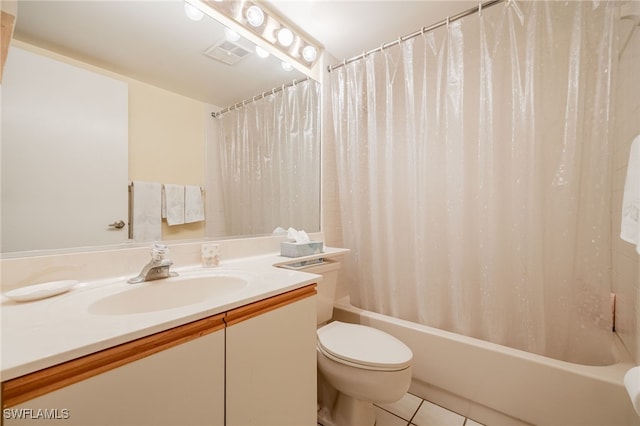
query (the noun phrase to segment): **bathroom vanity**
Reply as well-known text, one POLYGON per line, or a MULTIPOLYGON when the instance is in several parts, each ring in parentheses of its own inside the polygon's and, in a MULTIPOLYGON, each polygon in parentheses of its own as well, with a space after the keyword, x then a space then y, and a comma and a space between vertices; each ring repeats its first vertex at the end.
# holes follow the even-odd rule
POLYGON ((246 278, 247 285, 204 301, 144 312, 97 310, 97 301, 112 300, 139 285, 163 292, 160 286, 171 285, 170 279, 134 285, 111 281, 88 283, 64 295, 27 304, 3 303, 3 322, 11 321, 12 326, 3 338, 2 392, 3 424, 43 424, 42 419, 59 419, 60 424, 77 425, 213 425, 316 424, 316 289, 317 275, 272 267, 287 260, 274 254, 235 262, 229 267, 180 271, 184 288, 190 288, 189 277, 233 276, 246 278))

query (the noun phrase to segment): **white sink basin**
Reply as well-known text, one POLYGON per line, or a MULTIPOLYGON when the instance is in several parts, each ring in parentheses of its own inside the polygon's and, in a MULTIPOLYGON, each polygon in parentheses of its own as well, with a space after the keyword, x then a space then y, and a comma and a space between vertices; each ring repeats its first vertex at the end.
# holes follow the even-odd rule
POLYGON ((120 292, 100 299, 90 304, 88 308, 88 313, 100 315, 118 315, 144 313, 172 309, 204 302, 211 299, 225 297, 243 289, 247 286, 248 282, 245 278, 231 275, 201 275, 191 276, 187 275, 135 284, 126 284, 131 287, 120 292))

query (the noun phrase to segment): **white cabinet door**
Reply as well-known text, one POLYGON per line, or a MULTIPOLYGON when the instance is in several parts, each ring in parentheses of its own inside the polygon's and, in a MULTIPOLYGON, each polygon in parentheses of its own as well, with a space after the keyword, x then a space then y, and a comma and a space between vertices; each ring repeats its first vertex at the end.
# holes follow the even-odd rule
POLYGON ((2 252, 89 246, 125 242, 128 236, 127 227, 117 229, 107 226, 119 220, 128 222, 128 85, 121 81, 12 46, 7 58, 1 90, 1 118, 2 252))
POLYGON ((4 426, 28 424, 34 425, 61 424, 68 426, 90 426, 94 425, 117 426, 123 425, 140 426, 177 426, 224 425, 224 330, 220 330, 125 365, 7 409, 3 410, 4 426), (27 417, 21 421, 18 417, 27 417))
MULTIPOLYGON (((317 424, 316 349, 316 296, 312 296, 227 326, 226 356, 227 374, 226 394, 227 426, 274 425, 280 426, 291 425, 300 426, 317 424)), ((227 313, 227 318, 233 318, 234 311, 227 313)))

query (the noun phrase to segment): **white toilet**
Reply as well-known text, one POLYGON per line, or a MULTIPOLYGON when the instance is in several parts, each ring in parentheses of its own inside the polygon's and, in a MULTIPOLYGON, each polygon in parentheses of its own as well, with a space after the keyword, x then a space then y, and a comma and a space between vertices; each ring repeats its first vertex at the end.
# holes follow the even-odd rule
MULTIPOLYGON (((380 330, 367 326, 334 321, 317 328, 317 349, 318 367, 321 377, 338 392, 335 401, 330 409, 332 422, 337 426, 371 426, 375 424, 374 403, 390 403, 401 399, 409 388, 412 370, 411 365, 413 354, 409 347, 394 337, 380 330)), ((331 319, 337 278, 337 272, 340 266, 339 262, 328 260, 324 264, 307 268, 303 271, 322 275, 323 279, 318 286, 318 325, 324 324, 331 319)))

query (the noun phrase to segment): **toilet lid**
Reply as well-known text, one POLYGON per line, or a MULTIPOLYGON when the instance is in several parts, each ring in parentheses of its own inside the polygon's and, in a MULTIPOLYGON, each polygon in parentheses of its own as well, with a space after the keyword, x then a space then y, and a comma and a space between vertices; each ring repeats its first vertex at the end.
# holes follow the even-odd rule
POLYGON ((413 355, 411 349, 398 339, 380 330, 371 327, 355 324, 345 323, 334 321, 317 330, 319 348, 336 358, 366 367, 367 366, 379 369, 400 370, 410 366, 413 355))

